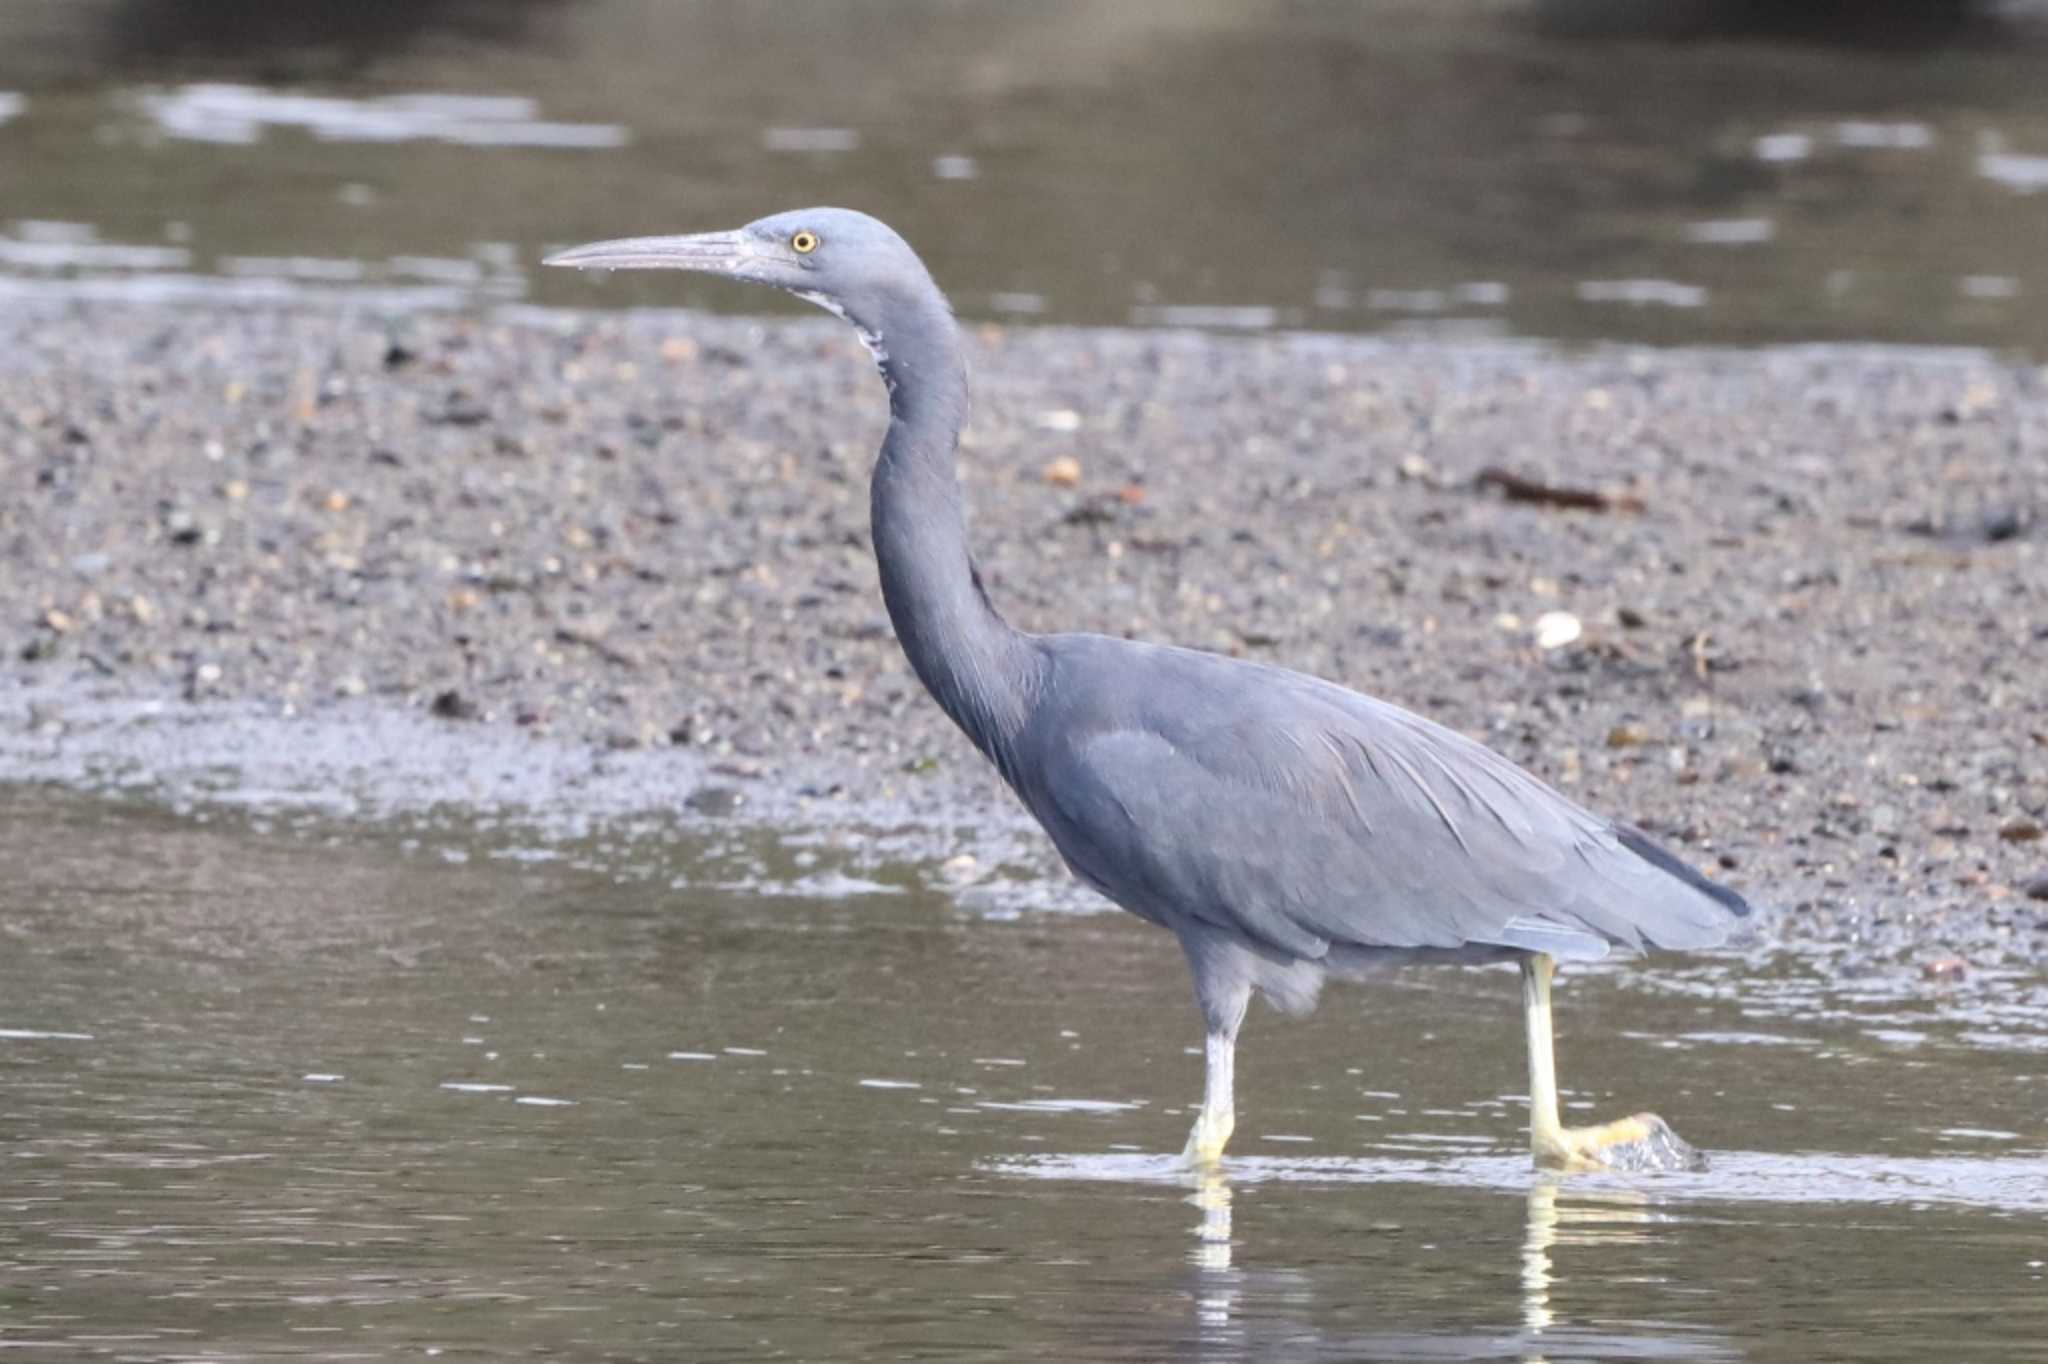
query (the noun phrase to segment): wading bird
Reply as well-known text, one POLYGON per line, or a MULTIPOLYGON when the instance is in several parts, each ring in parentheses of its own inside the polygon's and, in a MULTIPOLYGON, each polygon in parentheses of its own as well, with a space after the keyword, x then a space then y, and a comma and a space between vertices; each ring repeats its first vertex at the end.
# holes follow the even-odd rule
POLYGON ((1204 1101, 1183 1153, 1196 1166, 1216 1163, 1233 1129, 1234 1043, 1253 991, 1291 1013, 1311 1008, 1325 977, 1354 978, 1410 963, 1518 962, 1527 1030, 1533 1155, 1541 1165, 1670 1168, 1698 1164, 1697 1154, 1654 1114, 1572 1129, 1559 1122, 1549 993, 1555 962, 1597 960, 1614 949, 1695 948, 1721 943, 1749 906, 1633 829, 1588 812, 1490 749, 1394 705, 1298 672, 1222 656, 1083 633, 1035 635, 1012 629, 990 604, 971 558, 954 455, 969 403, 964 357, 948 303, 913 250, 887 225, 849 209, 815 208, 769 216, 733 232, 602 241, 549 255, 546 264, 593 269, 676 268, 785 289, 849 321, 874 357, 889 395, 890 421, 871 478, 872 533, 884 600, 905 655, 932 696, 1013 788, 1079 878, 1124 908, 1175 933, 1187 957, 1207 1031, 1204 1101))

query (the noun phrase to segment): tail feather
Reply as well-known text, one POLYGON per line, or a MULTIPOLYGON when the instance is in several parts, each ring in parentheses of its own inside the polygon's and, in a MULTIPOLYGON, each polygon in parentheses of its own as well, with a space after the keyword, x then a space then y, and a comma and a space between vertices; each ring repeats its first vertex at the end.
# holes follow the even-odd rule
POLYGON ((1744 897, 1730 888, 1705 876, 1654 842, 1639 830, 1618 824, 1614 830, 1616 838, 1626 848, 1647 862, 1679 880, 1710 899, 1734 916, 1748 917, 1752 908, 1744 897))

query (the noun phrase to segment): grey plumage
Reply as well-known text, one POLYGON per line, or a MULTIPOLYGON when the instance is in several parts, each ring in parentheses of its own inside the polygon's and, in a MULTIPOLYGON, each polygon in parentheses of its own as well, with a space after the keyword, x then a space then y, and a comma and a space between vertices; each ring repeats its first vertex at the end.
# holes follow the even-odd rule
POLYGON ((1223 1057, 1222 1117, 1214 1116, 1218 1037, 1229 1049, 1251 989, 1292 1011, 1311 1006, 1324 979, 1417 961, 1590 960, 1620 951, 1718 944, 1749 907, 1633 830, 1590 813, 1488 748, 1398 707, 1298 672, 1209 654, 1087 634, 1026 635, 1009 627, 990 605, 971 560, 953 454, 967 408, 966 374, 950 309, 913 251, 883 223, 847 210, 819 208, 768 217, 735 233, 600 243, 552 256, 549 263, 598 268, 662 266, 709 270, 785 289, 827 307, 857 327, 887 382, 892 419, 873 474, 871 518, 882 591, 903 650, 930 693, 1012 786, 1079 877, 1123 907, 1174 932, 1183 943, 1211 1034, 1211 1117, 1228 1133, 1229 1056, 1223 1057))

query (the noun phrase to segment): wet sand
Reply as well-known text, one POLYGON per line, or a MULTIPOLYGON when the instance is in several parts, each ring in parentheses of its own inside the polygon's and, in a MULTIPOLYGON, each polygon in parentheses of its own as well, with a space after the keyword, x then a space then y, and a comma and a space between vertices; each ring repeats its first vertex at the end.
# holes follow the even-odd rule
MULTIPOLYGON (((1765 933, 1934 981, 2040 963, 2048 925, 2048 371, 1975 353, 1883 350, 1656 351, 1043 329, 972 332, 977 408, 963 454, 980 563, 994 601, 1022 628, 1097 630, 1275 660, 1375 692, 1480 737, 1595 808, 1632 819, 1775 910, 1765 933), (1583 496, 1518 501, 1522 480, 1583 496)), ((917 826, 930 853, 1055 867, 981 760, 926 699, 898 653, 878 599, 866 533, 866 474, 883 416, 882 392, 855 340, 829 321, 749 321, 676 314, 384 318, 334 310, 172 310, 111 306, 13 309, 0 329, 0 777, 94 784, 256 784, 290 801, 348 771, 417 799, 842 828, 917 826)))

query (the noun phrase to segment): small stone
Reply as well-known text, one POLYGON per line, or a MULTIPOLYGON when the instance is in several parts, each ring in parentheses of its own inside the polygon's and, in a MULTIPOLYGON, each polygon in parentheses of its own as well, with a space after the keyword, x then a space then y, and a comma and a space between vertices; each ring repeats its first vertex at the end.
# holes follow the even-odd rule
POLYGON ((450 395, 445 405, 437 412, 425 414, 425 419, 431 423, 467 427, 483 424, 491 418, 489 409, 464 392, 458 390, 450 395))
POLYGON ((1606 743, 1609 748, 1614 749, 1638 747, 1648 742, 1650 738, 1649 731, 1642 725, 1631 723, 1614 725, 1608 732, 1606 743))
POLYGON ((1539 616, 1535 623, 1535 641, 1538 647, 1545 650, 1554 650, 1571 644, 1583 635, 1583 627, 1578 617, 1567 611, 1549 611, 1539 616))
POLYGON ((2025 817, 2019 817, 2008 822, 1999 829, 1999 837, 2005 841, 2015 843, 2026 843, 2040 840, 2044 833, 2042 825, 2036 821, 2025 817))
POLYGON ((197 545, 204 537, 204 533, 192 516, 181 510, 172 510, 163 517, 163 526, 171 543, 181 546, 197 545))
POLYGON ((334 690, 337 695, 345 697, 354 697, 363 695, 367 690, 367 684, 362 678, 352 675, 342 677, 336 682, 334 690))
POLYGON ((1974 416, 1997 406, 1999 394, 1995 386, 1980 379, 1967 386, 1957 406, 1963 416, 1974 416))
POLYGON ((2023 887, 2023 891, 2029 898, 2042 901, 2048 901, 2048 874, 2044 874, 2027 882, 2023 887))
POLYGON ((1979 532, 1986 543, 2001 543, 2017 538, 2028 528, 2028 514, 2018 506, 2009 506, 1986 513, 1980 520, 1979 532))
POLYGON ((1921 972, 1923 978, 1930 981, 1952 982, 1964 980, 1967 975, 1967 963, 1956 957, 1944 957, 1922 963, 1921 972))
POLYGON ((347 510, 351 504, 351 500, 348 494, 339 490, 333 490, 328 493, 324 500, 324 507, 330 512, 338 513, 347 510))
POLYGON ((723 817, 731 815, 744 803, 745 793, 734 788, 721 786, 705 786, 698 789, 685 798, 684 805, 694 811, 711 817, 723 817))
POLYGON ((429 707, 429 713, 438 718, 457 720, 473 719, 478 713, 475 704, 455 689, 448 689, 441 692, 434 697, 429 707))
POLYGON ((1082 476, 1082 466, 1078 459, 1070 455, 1057 458, 1047 464, 1041 473, 1045 482, 1056 487, 1071 488, 1077 486, 1082 476))
POLYGON ((42 622, 46 627, 57 633, 67 633, 75 627, 75 620, 62 610, 53 608, 44 612, 42 622))

